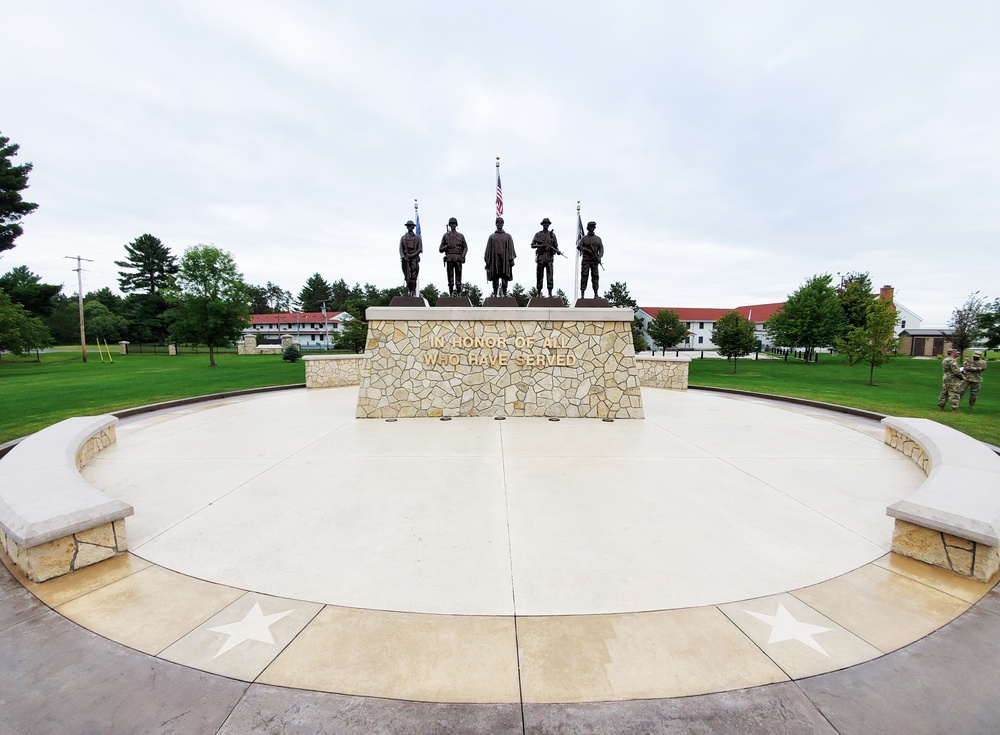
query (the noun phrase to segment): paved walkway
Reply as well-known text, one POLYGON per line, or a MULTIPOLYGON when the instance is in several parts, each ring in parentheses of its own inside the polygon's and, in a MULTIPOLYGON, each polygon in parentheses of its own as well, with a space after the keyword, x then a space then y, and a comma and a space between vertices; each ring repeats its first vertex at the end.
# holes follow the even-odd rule
POLYGON ((89 481, 137 507, 128 525, 132 554, 38 586, 0 572, 0 732, 96 732, 498 732, 981 733, 998 729, 1000 598, 989 588, 886 553, 892 526, 883 509, 923 481, 915 465, 882 444, 876 423, 807 408, 698 392, 644 391, 646 421, 487 419, 359 421, 352 418, 356 389, 286 392, 222 401, 144 417, 119 426, 119 440, 83 471, 89 481))

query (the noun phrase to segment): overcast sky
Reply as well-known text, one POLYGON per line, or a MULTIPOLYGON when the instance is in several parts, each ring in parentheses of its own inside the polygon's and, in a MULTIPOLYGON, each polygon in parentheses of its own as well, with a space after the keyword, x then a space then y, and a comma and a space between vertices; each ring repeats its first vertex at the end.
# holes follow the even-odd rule
MULTIPOLYGON (((190 245, 206 242, 231 251, 249 283, 273 282, 297 294, 311 274, 386 287, 402 285, 397 242, 418 198, 425 246, 420 282, 447 285, 437 246, 450 215, 471 244, 464 278, 487 289, 481 254, 495 217, 495 159, 500 155, 507 226, 518 250, 514 280, 533 286, 532 235, 548 216, 567 253, 573 253, 578 199, 584 220, 596 220, 607 251, 600 289, 621 280, 644 306, 723 307, 783 300, 813 274, 869 271, 875 286, 892 284, 898 299, 931 326, 942 326, 971 292, 1000 297, 1000 3, 996 2, 606 2, 274 2, 203 0, 148 3, 2 0, 0 131, 22 147, 17 161, 34 163, 26 198, 38 204, 15 248, 0 256, 0 273, 21 264, 76 293, 75 255, 85 257, 84 292, 116 284, 125 244, 146 232, 160 238, 178 257, 190 245)), ((573 295, 572 261, 556 260, 556 286, 573 295)))

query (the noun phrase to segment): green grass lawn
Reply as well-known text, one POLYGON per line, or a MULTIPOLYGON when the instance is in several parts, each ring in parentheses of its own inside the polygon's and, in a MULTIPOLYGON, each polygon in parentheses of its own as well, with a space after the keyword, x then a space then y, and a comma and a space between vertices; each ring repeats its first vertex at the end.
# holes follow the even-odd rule
POLYGON ((941 361, 899 357, 874 371, 874 386, 868 386, 869 370, 868 366, 849 367, 841 357, 821 354, 818 363, 807 363, 797 360, 754 360, 752 356, 738 360, 734 375, 732 361, 713 359, 693 359, 690 364, 689 384, 693 386, 710 386, 797 397, 860 408, 889 415, 931 418, 993 445, 1000 446, 1000 361, 989 362, 975 411, 967 411, 968 394, 962 400, 962 413, 940 412, 936 405, 941 386, 941 361))
POLYGON ((34 356, 21 358, 5 354, 0 361, 0 443, 28 434, 71 416, 92 415, 174 399, 249 388, 300 383, 305 381, 304 362, 292 363, 284 362, 277 356, 238 356, 234 354, 216 355, 217 367, 210 368, 208 354, 171 356, 144 354, 112 355, 114 362, 102 362, 95 351, 88 350, 88 362, 83 364, 78 349, 74 351, 43 353, 38 363, 34 356))
MULTIPOLYGON (((304 382, 304 363, 285 363, 276 356, 218 355, 216 368, 209 368, 208 355, 113 355, 114 362, 103 362, 88 350, 88 362, 83 364, 77 351, 44 353, 38 363, 31 357, 19 358, 4 354, 0 364, 0 443, 23 436, 67 417, 96 414, 178 398, 251 388, 304 382)), ((962 413, 939 412, 935 406, 941 383, 941 361, 900 357, 875 371, 875 386, 868 386, 868 368, 847 366, 841 358, 821 354, 819 362, 740 359, 735 375, 730 360, 694 359, 690 364, 690 385, 711 386, 798 397, 861 408, 890 415, 932 418, 993 445, 1000 445, 1000 362, 990 362, 975 411, 962 413)))

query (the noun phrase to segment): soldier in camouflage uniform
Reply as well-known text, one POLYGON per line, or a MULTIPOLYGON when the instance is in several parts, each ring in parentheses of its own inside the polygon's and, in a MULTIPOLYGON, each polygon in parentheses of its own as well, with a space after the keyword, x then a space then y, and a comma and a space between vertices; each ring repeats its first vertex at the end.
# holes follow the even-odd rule
POLYGON ((980 352, 975 352, 971 358, 966 358, 963 367, 965 375, 965 382, 963 386, 962 394, 964 395, 965 390, 969 390, 969 409, 974 408, 981 385, 982 381, 982 373, 987 368, 986 363, 980 352))
POLYGON ((962 369, 957 360, 958 350, 948 349, 947 355, 942 364, 943 371, 942 388, 938 401, 939 410, 945 410, 946 402, 950 400, 952 411, 957 413, 961 395, 964 390, 965 381, 962 369))

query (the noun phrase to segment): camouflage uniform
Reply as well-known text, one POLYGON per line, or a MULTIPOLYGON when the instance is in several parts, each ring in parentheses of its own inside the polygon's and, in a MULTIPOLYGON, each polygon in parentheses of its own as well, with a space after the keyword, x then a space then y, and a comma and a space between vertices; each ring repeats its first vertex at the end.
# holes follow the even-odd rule
POLYGON ((968 358, 964 361, 965 381, 962 387, 962 392, 963 396, 966 389, 969 391, 969 406, 971 409, 975 405, 982 381, 982 373, 987 368, 986 363, 979 353, 975 353, 972 358, 968 358))
POLYGON ((957 410, 965 382, 958 360, 949 353, 942 363, 943 373, 942 388, 938 401, 938 407, 944 409, 946 402, 950 400, 952 410, 957 410))

